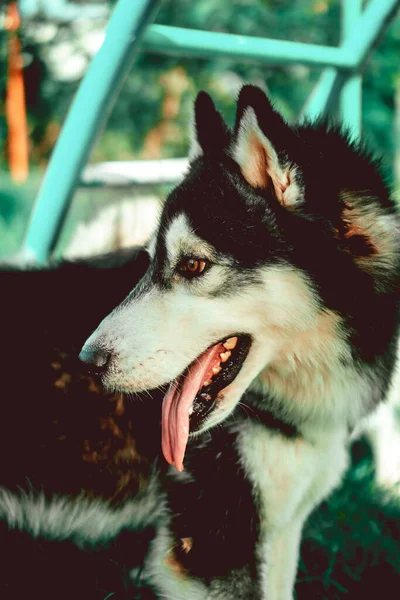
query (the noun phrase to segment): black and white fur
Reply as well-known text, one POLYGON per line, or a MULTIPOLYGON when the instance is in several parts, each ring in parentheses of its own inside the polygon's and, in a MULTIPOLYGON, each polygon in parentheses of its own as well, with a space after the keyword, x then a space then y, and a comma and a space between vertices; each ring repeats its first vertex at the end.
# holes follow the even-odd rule
MULTIPOLYGON (((240 485, 250 485, 259 525, 254 540, 258 592, 244 592, 236 597, 288 600, 292 597, 302 526, 309 513, 339 482, 348 462, 346 446, 349 431, 385 394, 393 368, 398 321, 397 304, 399 244, 397 212, 374 161, 363 147, 352 143, 336 129, 321 124, 289 128, 259 89, 247 85, 239 95, 234 132, 229 131, 207 94, 198 95, 195 112, 195 126, 190 169, 183 182, 168 196, 156 236, 150 246, 151 266, 139 285, 100 325, 86 343, 84 350, 103 352, 109 358, 102 382, 110 388, 131 392, 155 389, 173 380, 210 345, 239 331, 252 337, 251 349, 237 377, 219 396, 215 409, 192 437, 200 437, 220 423, 228 423, 237 466, 242 474, 232 492, 240 494, 240 485), (187 281, 176 268, 186 256, 204 259, 210 266, 203 275, 187 281), (264 424, 261 417, 251 418, 251 411, 271 415, 294 428, 297 434, 289 437, 264 424), (235 419, 241 399, 247 388, 257 392, 246 399, 250 418, 235 419)), ((160 586, 166 598, 230 598, 220 580, 212 581, 210 568, 208 586, 195 579, 179 592, 171 578, 160 578, 160 586)), ((190 458, 182 477, 191 477, 190 458)), ((201 449, 196 459, 201 464, 201 449)))

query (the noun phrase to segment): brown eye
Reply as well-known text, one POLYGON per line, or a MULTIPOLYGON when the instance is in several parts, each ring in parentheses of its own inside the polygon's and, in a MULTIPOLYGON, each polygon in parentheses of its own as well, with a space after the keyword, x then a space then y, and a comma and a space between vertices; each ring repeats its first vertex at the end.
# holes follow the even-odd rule
POLYGON ((193 273, 199 271, 200 265, 199 261, 195 259, 189 259, 186 264, 188 270, 193 273))
POLYGON ((179 271, 183 274, 195 276, 196 275, 200 275, 205 270, 206 266, 206 261, 200 259, 194 258, 187 258, 179 267, 179 271))

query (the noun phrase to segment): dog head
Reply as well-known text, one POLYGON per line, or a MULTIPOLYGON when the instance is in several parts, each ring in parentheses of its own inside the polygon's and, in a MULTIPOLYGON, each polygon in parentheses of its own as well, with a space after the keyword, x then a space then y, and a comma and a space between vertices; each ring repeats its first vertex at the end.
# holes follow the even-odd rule
POLYGON ((397 256, 397 239, 392 207, 385 187, 372 161, 361 149, 352 147, 337 131, 319 127, 289 128, 260 89, 245 85, 239 96, 234 130, 230 132, 207 93, 199 93, 195 106, 189 173, 166 200, 157 232, 149 246, 151 264, 146 274, 121 305, 108 316, 86 342, 81 355, 84 360, 96 364, 106 387, 130 393, 168 386, 163 403, 163 451, 168 461, 181 469, 188 435, 219 423, 229 415, 245 391, 255 380, 286 413, 304 418, 322 411, 325 416, 347 419, 351 410, 356 415, 370 392, 356 365, 364 360, 364 322, 357 317, 363 303, 373 303, 391 290, 397 256))

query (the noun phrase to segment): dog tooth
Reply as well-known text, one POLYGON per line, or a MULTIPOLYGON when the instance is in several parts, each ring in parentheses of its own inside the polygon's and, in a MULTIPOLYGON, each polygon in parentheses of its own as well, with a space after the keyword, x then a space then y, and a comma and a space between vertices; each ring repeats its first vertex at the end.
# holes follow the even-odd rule
POLYGON ((235 348, 238 340, 238 337, 234 337, 227 339, 223 344, 223 345, 226 349, 227 350, 231 350, 235 348))
POLYGON ((213 367, 212 371, 214 375, 217 375, 222 369, 222 367, 218 366, 214 367, 213 367))
POLYGON ((208 379, 208 380, 204 382, 203 387, 207 387, 207 386, 211 385, 212 382, 211 379, 208 379))
POLYGON ((225 362, 229 359, 231 355, 231 352, 232 351, 228 350, 225 352, 220 354, 221 362, 225 362))

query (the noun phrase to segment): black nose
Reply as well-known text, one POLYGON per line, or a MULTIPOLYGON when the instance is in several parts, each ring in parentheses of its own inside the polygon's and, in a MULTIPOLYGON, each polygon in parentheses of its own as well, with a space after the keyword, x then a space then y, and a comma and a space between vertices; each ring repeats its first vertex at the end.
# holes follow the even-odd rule
POLYGON ((111 354, 110 352, 104 349, 92 346, 84 347, 79 355, 79 359, 86 364, 88 372, 95 375, 99 375, 103 374, 106 370, 110 360, 111 354))

